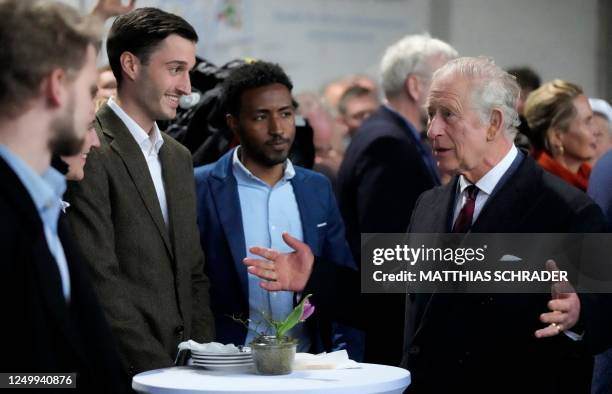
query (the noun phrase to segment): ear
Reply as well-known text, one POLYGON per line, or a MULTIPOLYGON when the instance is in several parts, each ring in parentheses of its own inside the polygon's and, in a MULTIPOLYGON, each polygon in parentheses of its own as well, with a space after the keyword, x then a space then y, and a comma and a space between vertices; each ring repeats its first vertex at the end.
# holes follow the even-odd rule
POLYGON ((503 125, 503 114, 501 110, 494 108, 491 113, 489 122, 489 127, 487 131, 487 141, 493 141, 497 135, 502 131, 503 125))
POLYGON ((131 80, 135 80, 141 68, 141 64, 139 58, 135 55, 130 52, 126 51, 120 55, 120 62, 122 70, 125 76, 126 77, 131 80))
POLYGON ((41 84, 41 90, 49 105, 53 107, 61 106, 65 99, 66 93, 66 78, 65 70, 57 68, 53 70, 43 81, 41 84))
POLYGON ((226 124, 235 135, 238 135, 238 118, 237 118, 230 114, 226 114, 226 124))
POLYGON ((418 102, 421 95, 421 88, 419 84, 419 80, 416 75, 412 74, 407 77, 405 81, 404 86, 405 90, 409 97, 410 97, 416 102, 418 102))

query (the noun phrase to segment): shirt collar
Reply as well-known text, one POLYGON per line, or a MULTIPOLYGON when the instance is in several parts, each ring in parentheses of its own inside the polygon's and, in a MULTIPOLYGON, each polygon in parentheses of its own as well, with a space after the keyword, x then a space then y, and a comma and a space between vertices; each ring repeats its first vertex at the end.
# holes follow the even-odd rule
MULTIPOLYGON (((512 164, 518 154, 518 150, 513 144, 510 149, 506 154, 503 159, 499 162, 482 177, 476 184, 479 190, 490 196, 497 184, 512 164)), ((459 186, 461 194, 471 183, 463 175, 459 175, 459 186)))
POLYGON ((156 122, 154 122, 151 136, 131 118, 116 102, 111 96, 108 100, 107 104, 124 123, 135 140, 140 147, 146 154, 150 154, 153 150, 157 155, 163 143, 163 138, 156 122))
POLYGON ((64 176, 54 168, 50 167, 41 175, 37 174, 29 165, 18 156, 11 152, 6 146, 0 145, 0 155, 7 163, 15 173, 22 183, 30 195, 39 213, 43 213, 49 209, 55 208, 59 211, 60 206, 59 202, 66 189, 66 182, 64 176))
MULTIPOLYGON (((240 149, 240 145, 233 150, 232 156, 232 162, 234 175, 246 180, 255 180, 269 186, 269 185, 254 175, 243 165, 238 156, 238 150, 240 149)), ((281 181, 286 182, 293 178, 295 175, 295 171, 294 167, 289 159, 286 159, 283 177, 282 176, 281 181)))

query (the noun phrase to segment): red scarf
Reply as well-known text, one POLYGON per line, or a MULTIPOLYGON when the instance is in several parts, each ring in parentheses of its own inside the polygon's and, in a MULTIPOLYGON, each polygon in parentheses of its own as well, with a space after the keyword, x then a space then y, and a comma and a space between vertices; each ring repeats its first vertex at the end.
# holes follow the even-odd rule
POLYGON ((533 156, 540 166, 549 172, 559 177, 574 186, 586 192, 591 171, 591 166, 587 163, 581 164, 577 173, 573 173, 563 166, 544 151, 534 151, 533 156))

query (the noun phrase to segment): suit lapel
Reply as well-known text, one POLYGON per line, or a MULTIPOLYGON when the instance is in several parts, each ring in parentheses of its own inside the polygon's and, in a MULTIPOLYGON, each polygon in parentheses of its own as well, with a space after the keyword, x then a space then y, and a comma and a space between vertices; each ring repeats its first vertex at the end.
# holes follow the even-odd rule
MULTIPOLYGON (((429 216, 431 221, 428 227, 430 233, 445 233, 449 232, 452 226, 452 221, 455 202, 458 177, 456 177, 448 183, 440 188, 435 199, 433 199, 433 204, 428 207, 429 216)), ((436 293, 430 294, 414 294, 415 301, 410 304, 411 312, 410 317, 413 323, 411 324, 416 324, 406 335, 406 341, 409 341, 418 335, 426 322, 428 321, 427 316, 428 311, 432 303, 437 301, 441 295, 436 293)), ((442 294, 442 297, 446 296, 442 294)))
MULTIPOLYGON (((168 147, 168 141, 164 135, 164 143, 160 149, 159 153, 159 157, 162 167, 162 175, 164 183, 168 213, 168 226, 169 232, 164 231, 164 234, 169 235, 171 239, 171 246, 176 247, 177 230, 181 225, 181 221, 179 201, 179 195, 188 195, 189 191, 185 190, 185 187, 193 187, 193 182, 185 183, 189 181, 184 179, 184 174, 180 172, 181 167, 175 164, 176 160, 176 152, 168 147)), ((162 216, 160 224, 164 225, 162 216)))
MULTIPOLYGON (((527 207, 533 204, 528 200, 537 198, 537 174, 533 162, 530 158, 521 156, 513 164, 498 184, 472 227, 470 231, 478 233, 511 232, 517 223, 521 223, 521 217, 517 215, 517 210, 511 207, 527 207)), ((435 204, 430 207, 433 223, 432 232, 449 232, 452 225, 452 217, 454 208, 458 177, 445 186, 436 200, 435 204), (447 208, 443 215, 446 219, 445 229, 440 231, 441 219, 435 209, 437 204, 445 204, 447 208)), ((414 319, 419 322, 414 335, 416 336, 422 328, 428 321, 427 313, 433 303, 437 303, 441 310, 457 307, 451 294, 434 293, 430 295, 426 294, 419 294, 420 302, 415 303, 418 309, 414 311, 421 316, 414 319)))
POLYGON ((436 197, 428 208, 428 217, 429 223, 427 232, 434 233, 445 233, 450 231, 452 224, 453 214, 456 196, 456 187, 458 180, 457 176, 455 178, 445 185, 437 189, 436 197))
POLYGON ((525 157, 512 174, 500 185, 494 191, 493 195, 490 197, 472 228, 472 232, 487 233, 503 232, 507 233, 512 232, 515 227, 522 222, 522 217, 530 212, 528 207, 534 206, 534 202, 540 197, 537 191, 538 179, 538 175, 535 170, 535 164, 530 157, 525 157), (523 207, 523 209, 516 209, 516 207, 523 207))
POLYGON ((237 271, 243 292, 248 300, 248 274, 246 268, 241 262, 246 256, 246 249, 241 209, 236 179, 233 177, 231 166, 232 165, 231 156, 232 150, 217 163, 217 168, 222 175, 221 176, 217 173, 209 178, 210 188, 215 204, 217 213, 226 239, 230 247, 230 251, 237 271))
POLYGON ((315 223, 317 215, 313 214, 317 211, 317 207, 312 203, 316 201, 315 196, 311 196, 311 190, 308 189, 308 183, 305 175, 300 171, 296 171, 295 176, 291 179, 291 183, 297 203, 300 215, 302 225, 303 237, 303 242, 309 245, 314 254, 319 250, 317 228, 317 223, 315 223))
POLYGON ((26 218, 28 223, 29 223, 43 234, 42 223, 35 206, 27 190, 18 177, 7 163, 0 156, 0 188, 4 189, 2 193, 10 198, 14 206, 17 207, 26 218))
POLYGON ((147 210, 151 216, 170 256, 174 256, 167 230, 164 222, 156 192, 149 170, 142 152, 140 148, 125 125, 121 120, 108 105, 104 105, 97 114, 98 123, 103 133, 112 138, 110 145, 113 150, 121 157, 132 180, 147 210))

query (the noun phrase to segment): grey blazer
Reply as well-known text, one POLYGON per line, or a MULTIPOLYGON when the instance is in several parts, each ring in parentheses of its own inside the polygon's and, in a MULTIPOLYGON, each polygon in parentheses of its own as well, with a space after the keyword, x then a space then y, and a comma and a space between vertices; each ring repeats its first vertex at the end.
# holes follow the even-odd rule
POLYGON ((108 320, 118 341, 122 358, 129 374, 173 365, 178 343, 184 340, 209 341, 214 338, 214 323, 209 307, 208 279, 203 272, 204 261, 196 223, 196 207, 192 163, 189 151, 167 135, 163 134, 164 142, 159 152, 168 207, 169 225, 165 225, 151 176, 141 150, 125 125, 106 104, 96 114, 96 126, 102 146, 89 154, 85 170, 86 176, 83 181, 70 183, 68 197, 71 204, 68 215, 76 233, 76 237, 91 271, 92 278, 108 320))

